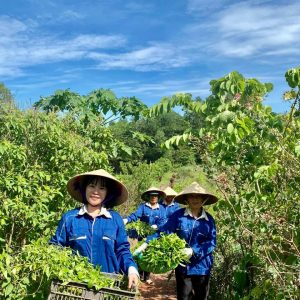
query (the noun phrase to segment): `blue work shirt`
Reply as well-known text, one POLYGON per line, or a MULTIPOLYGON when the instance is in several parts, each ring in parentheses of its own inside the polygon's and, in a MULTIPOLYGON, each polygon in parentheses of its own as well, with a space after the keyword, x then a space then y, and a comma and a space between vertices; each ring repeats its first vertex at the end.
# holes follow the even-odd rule
POLYGON ((122 272, 127 275, 129 267, 137 268, 130 251, 130 245, 128 241, 123 221, 120 215, 115 211, 102 208, 100 213, 96 218, 92 218, 87 212, 84 206, 81 208, 76 208, 65 213, 60 221, 57 229, 55 235, 51 238, 50 243, 72 248, 74 251, 78 251, 80 255, 87 257, 93 266, 101 266, 101 271, 109 273, 118 273, 122 272))
POLYGON ((184 267, 180 265, 176 269, 185 275, 209 275, 213 264, 213 257, 212 253, 216 246, 216 229, 213 217, 203 209, 200 217, 196 218, 192 216, 190 210, 187 208, 183 208, 178 210, 171 216, 163 227, 157 232, 147 238, 147 243, 151 240, 159 237, 161 232, 168 234, 175 233, 182 239, 186 241, 187 247, 192 248, 193 254, 188 264, 184 267))
POLYGON ((150 207, 152 205, 147 202, 139 205, 136 211, 131 214, 127 217, 128 223, 134 222, 138 220, 138 219, 141 221, 146 223, 151 226, 152 225, 157 225, 158 229, 159 228, 166 222, 166 215, 165 208, 161 205, 157 203, 154 207, 150 207))
POLYGON ((180 209, 180 206, 178 202, 174 202, 173 200, 170 204, 168 204, 164 201, 161 201, 160 204, 161 205, 165 208, 166 213, 166 217, 169 218, 173 213, 179 209, 180 209))

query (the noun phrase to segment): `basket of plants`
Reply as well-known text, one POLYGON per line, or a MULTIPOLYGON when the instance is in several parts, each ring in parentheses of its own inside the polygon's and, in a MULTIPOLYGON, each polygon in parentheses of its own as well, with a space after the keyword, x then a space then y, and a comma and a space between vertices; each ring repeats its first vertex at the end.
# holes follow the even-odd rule
POLYGON ((57 280, 52 281, 49 295, 47 300, 73 300, 77 299, 92 300, 105 300, 103 299, 112 300, 135 300, 137 295, 136 291, 129 291, 119 288, 122 283, 121 277, 116 274, 106 274, 102 276, 110 278, 113 282, 113 287, 103 287, 100 289, 96 289, 87 285, 87 284, 75 282, 71 282, 65 283, 61 281, 57 280))
POLYGON ((161 234, 161 237, 150 241, 148 246, 145 251, 134 257, 142 270, 156 274, 160 274, 165 273, 174 269, 180 264, 184 264, 188 261, 188 257, 183 253, 183 248, 184 250, 186 244, 184 240, 180 239, 176 234, 168 234, 170 235, 161 234))

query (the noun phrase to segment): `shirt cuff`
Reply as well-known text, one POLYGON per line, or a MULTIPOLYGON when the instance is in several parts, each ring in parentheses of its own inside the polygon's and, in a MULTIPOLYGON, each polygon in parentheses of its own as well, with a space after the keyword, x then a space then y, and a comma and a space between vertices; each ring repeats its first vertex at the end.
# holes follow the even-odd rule
POLYGON ((135 274, 140 278, 138 270, 133 266, 130 266, 128 269, 128 275, 133 274, 135 274))

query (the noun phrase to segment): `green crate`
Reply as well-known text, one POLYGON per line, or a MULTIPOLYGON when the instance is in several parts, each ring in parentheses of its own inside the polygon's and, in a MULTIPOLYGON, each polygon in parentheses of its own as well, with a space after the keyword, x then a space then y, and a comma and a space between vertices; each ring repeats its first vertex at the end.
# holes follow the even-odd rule
POLYGON ((123 283, 122 276, 115 274, 105 274, 111 277, 115 280, 113 288, 102 288, 101 290, 97 291, 93 289, 89 289, 86 284, 74 282, 70 282, 67 284, 62 284, 62 282, 57 280, 52 281, 51 286, 50 293, 47 300, 76 300, 80 299, 89 300, 137 300, 137 294, 138 293, 121 289, 123 283))

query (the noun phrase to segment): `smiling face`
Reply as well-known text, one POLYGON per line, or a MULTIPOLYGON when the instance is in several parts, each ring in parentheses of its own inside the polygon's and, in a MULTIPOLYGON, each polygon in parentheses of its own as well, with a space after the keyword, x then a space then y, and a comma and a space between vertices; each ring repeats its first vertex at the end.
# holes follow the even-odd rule
POLYGON ((85 194, 88 205, 92 206, 93 207, 101 207, 102 202, 103 202, 107 195, 108 190, 107 189, 105 182, 101 177, 99 177, 91 181, 87 184, 85 194))

